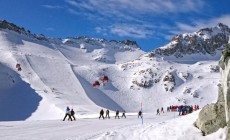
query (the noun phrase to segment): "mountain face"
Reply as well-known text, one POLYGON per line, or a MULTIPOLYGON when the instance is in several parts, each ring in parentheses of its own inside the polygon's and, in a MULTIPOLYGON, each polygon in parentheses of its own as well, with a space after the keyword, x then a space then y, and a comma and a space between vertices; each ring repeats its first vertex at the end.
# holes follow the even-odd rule
POLYGON ((27 30, 26 30, 22 27, 20 27, 12 23, 8 22, 5 20, 0 20, 0 30, 3 29, 7 29, 16 32, 20 34, 27 35, 27 36, 37 38, 35 39, 46 41, 52 43, 61 43, 69 45, 75 45, 81 46, 82 49, 86 49, 86 47, 83 47, 89 45, 97 47, 98 46, 103 47, 107 46, 111 46, 115 48, 118 47, 120 47, 120 49, 128 50, 137 49, 137 48, 140 49, 140 48, 136 41, 126 40, 121 41, 111 40, 93 38, 87 37, 85 36, 73 38, 59 39, 51 38, 47 38, 43 35, 42 34, 40 35, 32 34, 31 31, 27 30))
MULTIPOLYGON (((20 118, 12 118, 9 120, 30 119, 58 119, 64 116, 64 109, 67 105, 73 107, 82 115, 89 113, 97 113, 102 108, 107 108, 111 110, 124 110, 127 112, 137 112, 140 108, 141 103, 145 112, 152 112, 158 108, 162 107, 166 108, 168 105, 195 104, 203 105, 216 101, 219 81, 219 68, 217 62, 220 57, 220 52, 224 45, 228 39, 229 29, 224 25, 220 24, 216 27, 208 29, 204 29, 194 33, 181 35, 164 47, 159 48, 152 52, 146 52, 142 51, 136 42, 128 40, 121 41, 100 39, 87 37, 71 37, 63 39, 52 38, 48 38, 42 35, 35 35, 28 31, 11 23, 4 21, 0 21, 0 66, 6 70, 0 72, 0 77, 6 78, 11 77, 8 81, 9 85, 0 84, 0 92, 4 91, 4 102, 0 102, 0 106, 8 105, 13 94, 17 91, 17 97, 21 97, 20 103, 25 106, 22 101, 25 99, 32 102, 34 106, 20 118), (194 63, 177 63, 183 58, 193 56, 197 57, 197 53, 201 56, 210 55, 204 59, 197 58, 194 63), (29 92, 30 97, 21 90, 19 90, 22 84, 29 92), (103 83, 100 79, 104 76, 108 76, 108 83, 103 83), (18 72, 15 66, 16 64, 20 64, 22 70, 18 72), (93 83, 97 81, 101 84, 97 87, 93 87, 93 83), (17 79, 13 83, 11 79, 17 79), (166 60, 171 57, 175 59, 166 60), (8 68, 12 72, 7 72, 8 68)), ((0 120, 7 120, 13 114, 6 114, 5 118, 0 118, 0 120)), ((0 107, 0 113, 6 111, 0 107)))
POLYGON ((225 25, 221 23, 219 23, 216 27, 210 28, 205 28, 193 33, 188 33, 180 35, 173 37, 171 41, 166 45, 162 47, 155 49, 152 53, 152 55, 155 55, 163 57, 166 56, 173 56, 177 58, 181 58, 187 55, 199 54, 204 55, 210 55, 212 56, 216 54, 218 50, 222 50, 224 47, 228 42, 230 33, 230 29, 225 25))

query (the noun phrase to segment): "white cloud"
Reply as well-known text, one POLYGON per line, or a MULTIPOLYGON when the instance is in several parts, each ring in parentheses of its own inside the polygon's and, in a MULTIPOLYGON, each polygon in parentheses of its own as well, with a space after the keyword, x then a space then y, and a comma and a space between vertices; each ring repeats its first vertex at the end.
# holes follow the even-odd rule
POLYGON ((41 6, 49 9, 63 9, 64 7, 56 5, 43 5, 41 6))
POLYGON ((102 23, 100 28, 96 26, 95 30, 97 33, 106 34, 110 33, 122 36, 140 38, 145 38, 153 35, 153 29, 159 30, 164 28, 159 27, 159 22, 161 21, 151 21, 153 16, 163 16, 168 17, 169 14, 175 14, 189 12, 196 12, 200 10, 204 5, 203 0, 163 0, 165 1, 159 0, 64 0, 67 4, 68 12, 74 15, 87 17, 89 20, 94 22, 96 20, 102 23), (157 27, 146 27, 150 24, 156 26, 157 23, 158 25, 157 27), (148 17, 151 17, 149 22, 148 17))
POLYGON ((69 13, 81 16, 87 17, 89 20, 94 22, 96 20, 100 22, 100 27, 96 27, 95 30, 98 33, 106 35, 110 33, 120 36, 139 38, 158 37, 163 37, 168 39, 177 34, 181 34, 187 32, 194 32, 202 28, 211 27, 217 25, 217 23, 221 22, 229 26, 230 26, 230 15, 224 15, 220 17, 210 19, 198 20, 193 19, 193 23, 181 22, 177 22, 176 20, 181 18, 180 13, 186 14, 189 13, 193 17, 205 11, 205 7, 210 7, 204 0, 142 0, 65 0, 69 13))
POLYGON ((133 19, 133 17, 140 17, 144 14, 158 15, 163 13, 167 14, 168 13, 177 13, 190 12, 194 12, 198 11, 204 6, 204 2, 201 0, 178 0, 174 1, 170 0, 163 0, 165 1, 159 0, 86 0, 82 1, 78 0, 66 0, 66 2, 70 7, 87 12, 91 12, 93 14, 97 13, 104 16, 109 17, 116 17, 129 18, 133 19))
POLYGON ((126 24, 117 24, 119 25, 115 25, 111 26, 110 31, 110 32, 119 36, 125 36, 137 38, 147 38, 151 36, 154 32, 151 28, 153 27, 149 26, 143 25, 138 25, 132 24, 134 25, 126 24))
POLYGON ((170 32, 170 33, 175 34, 189 33, 197 31, 200 29, 204 28, 213 27, 217 25, 218 23, 222 23, 230 27, 230 15, 222 15, 224 16, 217 17, 207 20, 201 20, 195 21, 192 23, 191 24, 179 23, 176 24, 176 28, 172 29, 170 32))
POLYGON ((104 35, 104 36, 107 35, 108 31, 106 28, 98 27, 95 28, 96 33, 104 35))
POLYGON ((45 29, 45 30, 50 31, 54 31, 56 30, 52 27, 48 27, 46 28, 45 29))
POLYGON ((97 27, 96 26, 95 31, 100 34, 107 35, 110 33, 111 33, 118 36, 122 37, 126 37, 141 38, 147 38, 151 36, 154 33, 153 28, 154 27, 146 25, 130 24, 113 24, 115 25, 104 27, 97 27))
POLYGON ((201 0, 176 0, 178 1, 167 0, 161 1, 163 0, 86 0, 82 1, 76 0, 66 0, 67 3, 73 6, 80 8, 84 8, 90 10, 94 10, 104 12, 118 11, 124 9, 122 10, 129 9, 131 13, 132 12, 152 13, 153 12, 162 13, 167 12, 174 13, 181 12, 196 11, 201 8, 204 4, 201 0))

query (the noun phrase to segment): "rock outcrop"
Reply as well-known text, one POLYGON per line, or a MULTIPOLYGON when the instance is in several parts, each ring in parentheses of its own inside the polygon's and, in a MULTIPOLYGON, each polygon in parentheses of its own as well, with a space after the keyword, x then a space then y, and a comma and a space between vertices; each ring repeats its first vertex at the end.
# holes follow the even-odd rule
POLYGON ((197 54, 199 55, 201 54, 213 56, 216 55, 217 51, 221 51, 224 47, 222 46, 228 43, 230 33, 230 29, 225 25, 221 23, 220 22, 217 26, 210 28, 205 28, 193 33, 187 33, 178 35, 172 38, 172 40, 167 44, 166 45, 156 49, 152 52, 149 53, 152 53, 148 56, 158 56, 162 57, 169 56, 174 56, 177 58, 181 58, 187 55, 197 54))
POLYGON ((5 20, 0 20, 0 30, 2 29, 6 29, 14 31, 20 34, 23 34, 28 36, 33 37, 39 40, 48 41, 48 39, 42 34, 38 35, 34 34, 32 34, 30 30, 25 30, 25 28, 21 27, 18 26, 5 20))
POLYGON ((172 73, 170 72, 168 70, 164 76, 163 81, 165 91, 169 91, 172 92, 175 86, 175 79, 172 73))
POLYGON ((154 83, 153 77, 154 79, 155 74, 152 70, 151 68, 147 68, 147 69, 142 70, 136 73, 133 74, 137 76, 137 77, 132 80, 132 82, 133 84, 138 86, 139 87, 147 88, 151 87, 154 83))
POLYGON ((219 63, 219 65, 221 68, 221 84, 219 84, 219 93, 217 102, 214 104, 206 105, 201 111, 199 115, 199 117, 196 121, 195 124, 203 133, 205 135, 212 133, 216 131, 220 128, 227 126, 227 138, 225 139, 230 139, 230 84, 229 86, 230 78, 230 44, 228 44, 223 54, 219 63))

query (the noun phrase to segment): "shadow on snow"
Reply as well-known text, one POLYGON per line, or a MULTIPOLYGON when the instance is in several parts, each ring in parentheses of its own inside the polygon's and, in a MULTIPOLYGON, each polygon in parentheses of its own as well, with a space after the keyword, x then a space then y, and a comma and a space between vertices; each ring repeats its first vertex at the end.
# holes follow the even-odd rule
POLYGON ((32 115, 32 114, 37 108, 42 98, 30 87, 30 85, 23 81, 21 79, 18 74, 9 68, 1 64, 0 65, 0 88, 2 92, 0 94, 0 121, 14 121, 25 120, 32 115))

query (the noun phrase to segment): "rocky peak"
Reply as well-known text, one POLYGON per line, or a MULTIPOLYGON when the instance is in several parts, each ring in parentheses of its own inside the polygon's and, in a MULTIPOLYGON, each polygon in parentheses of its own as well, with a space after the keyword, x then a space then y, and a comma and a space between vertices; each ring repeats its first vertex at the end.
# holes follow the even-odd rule
POLYGON ((71 44, 76 46, 76 44, 86 44, 91 45, 91 46, 96 48, 96 46, 99 46, 99 48, 103 48, 107 46, 110 46, 114 48, 120 49, 131 50, 135 49, 140 48, 136 42, 137 41, 125 40, 121 41, 113 40, 109 40, 97 38, 92 38, 85 36, 81 36, 79 37, 72 38, 70 37, 68 38, 63 40, 63 43, 66 44, 71 45, 71 44))
POLYGON ((29 29, 27 32, 23 27, 20 27, 12 23, 8 22, 5 20, 0 20, 0 29, 6 29, 11 30, 17 32, 21 34, 21 33, 26 34, 30 34, 30 33, 29 29))
POLYGON ((126 45, 131 46, 131 45, 134 46, 138 46, 137 42, 135 41, 128 40, 124 40, 120 42, 126 45))
POLYGON ((217 50, 223 49, 224 45, 226 45, 228 42, 230 34, 230 30, 229 27, 221 23, 220 22, 217 26, 210 28, 204 28, 199 30, 199 31, 192 33, 187 33, 179 35, 174 36, 170 42, 164 46, 157 49, 152 52, 156 55, 163 56, 168 56, 183 57, 184 55, 199 54, 206 54, 215 55, 217 50))
POLYGON ((49 41, 48 40, 43 34, 38 35, 34 34, 32 34, 30 30, 25 30, 25 29, 24 27, 20 27, 16 25, 5 20, 0 20, 0 30, 2 29, 6 29, 16 32, 20 34, 23 34, 28 36, 33 37, 39 40, 49 41))
POLYGON ((217 27, 221 29, 222 31, 226 30, 224 31, 229 31, 229 27, 226 25, 222 23, 218 23, 217 27))
MULTIPOLYGON (((82 36, 78 37, 69 37, 65 39, 62 41, 64 44, 73 45, 84 43, 88 44, 92 46, 99 46, 103 47, 108 45, 109 46, 114 46, 115 48, 119 48, 127 50, 131 50, 133 49, 140 48, 137 43, 136 41, 126 40, 121 41, 111 40, 109 41, 105 39, 96 38, 92 38, 87 36, 82 36)), ((7 29, 18 33, 21 34, 38 39, 38 40, 51 41, 51 42, 56 39, 54 39, 45 37, 43 34, 38 35, 34 34, 32 34, 29 30, 25 30, 25 28, 21 27, 18 26, 5 20, 0 20, 0 30, 3 29, 7 29)), ((63 39, 59 39, 57 40, 61 40, 63 39)))

